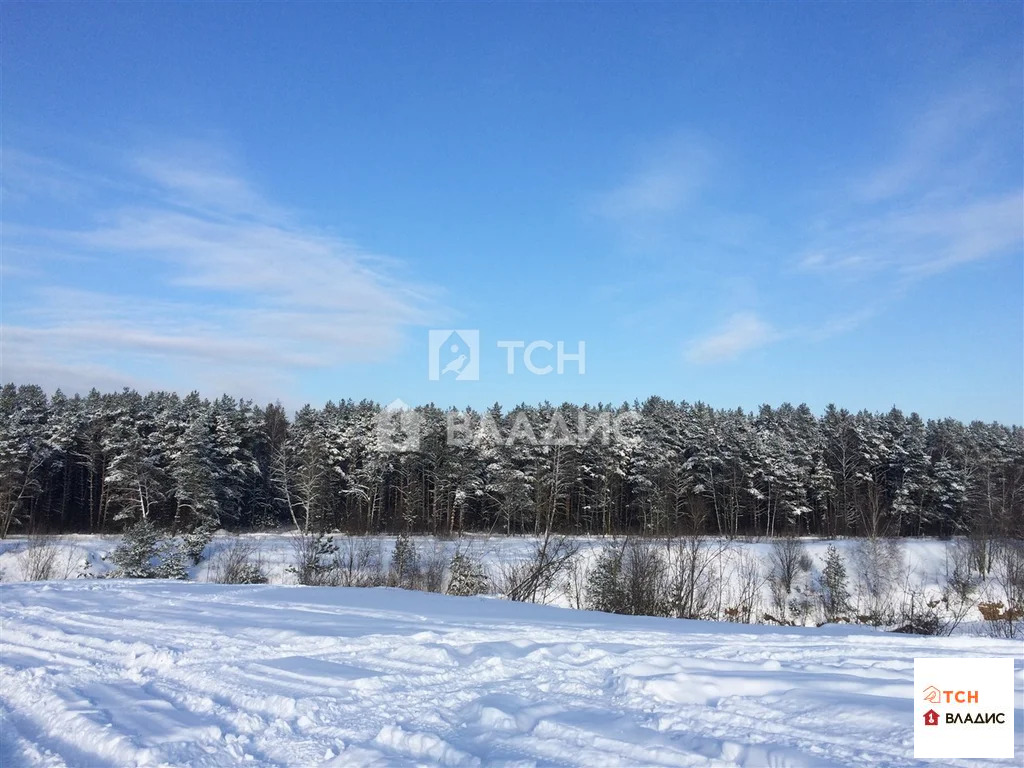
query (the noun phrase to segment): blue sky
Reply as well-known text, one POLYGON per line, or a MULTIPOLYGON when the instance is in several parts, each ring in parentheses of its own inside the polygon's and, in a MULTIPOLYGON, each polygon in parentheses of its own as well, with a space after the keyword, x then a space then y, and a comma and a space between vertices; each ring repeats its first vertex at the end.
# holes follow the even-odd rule
POLYGON ((728 407, 790 402, 884 410, 894 405, 927 416, 1024 422, 1024 201, 1022 6, 1018 3, 457 4, 3 3, 3 379, 80 391, 131 386, 315 403, 347 397, 474 406, 525 401, 620 402, 653 394, 728 407), (480 381, 427 380, 427 335, 430 328, 480 329, 480 381), (499 340, 586 342, 586 374, 507 374, 499 340))

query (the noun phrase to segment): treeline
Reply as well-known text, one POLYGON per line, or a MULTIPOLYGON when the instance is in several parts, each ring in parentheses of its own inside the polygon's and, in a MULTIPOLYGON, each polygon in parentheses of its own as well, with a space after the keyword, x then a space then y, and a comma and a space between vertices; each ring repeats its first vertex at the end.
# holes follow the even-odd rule
POLYGON ((288 526, 310 531, 459 533, 465 531, 752 535, 782 534, 900 536, 969 534, 988 537, 1024 537, 1024 429, 949 419, 923 421, 917 414, 851 412, 830 406, 818 417, 804 405, 762 406, 756 414, 655 398, 620 406, 522 405, 505 412, 497 405, 481 413, 424 406, 393 415, 376 403, 345 401, 300 409, 291 419, 279 404, 260 406, 226 396, 213 401, 191 394, 121 392, 49 397, 36 385, 7 385, 0 392, 0 533, 113 532, 141 519, 178 532, 213 526, 254 529, 288 526), (614 424, 614 430, 577 429, 577 424, 614 424), (397 442, 391 426, 405 431, 397 442))

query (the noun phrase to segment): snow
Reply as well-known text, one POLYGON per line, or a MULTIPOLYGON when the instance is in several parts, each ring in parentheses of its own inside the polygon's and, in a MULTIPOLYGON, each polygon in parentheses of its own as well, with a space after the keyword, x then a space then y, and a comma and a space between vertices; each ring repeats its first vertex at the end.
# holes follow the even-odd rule
MULTIPOLYGON (((422 535, 413 537, 420 558, 437 556, 447 563, 456 551, 462 550, 481 562, 495 585, 501 584, 503 568, 529 558, 541 540, 534 537, 467 535, 453 540, 422 535)), ((230 534, 221 530, 209 544, 200 563, 188 569, 189 579, 202 582, 213 580, 218 558, 240 538, 251 544, 270 584, 295 584, 296 576, 289 568, 295 564, 294 534, 282 533, 230 534)), ((893 585, 895 600, 909 589, 929 600, 939 600, 951 569, 949 549, 957 543, 925 538, 897 539, 904 562, 893 585)), ((106 576, 115 568, 107 558, 119 543, 120 535, 70 535, 44 537, 57 549, 52 578, 74 579, 83 573, 83 564, 89 563, 85 575, 106 576)), ((721 585, 723 606, 734 605, 741 591, 740 574, 745 559, 757 560, 762 576, 770 569, 771 539, 728 541, 717 580, 721 585)), ((844 556, 849 574, 852 602, 857 612, 866 612, 866 601, 854 567, 857 539, 830 540, 809 538, 802 540, 813 562, 812 572, 799 577, 798 582, 806 587, 819 575, 828 545, 835 545, 844 556)), ((0 540, 0 581, 17 581, 25 578, 27 553, 32 541, 22 535, 0 540)), ((343 553, 366 551, 386 569, 395 544, 395 536, 348 536, 334 535, 343 553)), ((576 537, 584 564, 592 563, 599 550, 612 540, 604 537, 576 537)), ((956 628, 956 633, 983 634, 987 631, 976 606, 956 628)), ((1007 600, 1002 591, 990 579, 983 580, 973 602, 1007 600)), ((564 588, 555 588, 542 596, 547 604, 571 608, 572 601, 564 588)), ((774 612, 768 583, 761 583, 756 616, 774 612)), ((814 624, 821 617, 809 616, 807 622, 814 624)), ((720 540, 707 538, 711 545, 720 540)))
MULTIPOLYGON (((271 584, 294 584, 294 576, 287 570, 295 561, 294 535, 287 533, 230 534, 220 531, 206 548, 203 562, 189 570, 190 579, 206 582, 218 555, 240 538, 253 544, 271 584)), ((469 552, 487 566, 492 576, 499 575, 502 564, 528 559, 540 541, 538 537, 524 536, 508 537, 469 534, 459 538, 412 537, 418 552, 423 556, 439 550, 449 560, 457 549, 469 552)), ((48 538, 60 551, 55 564, 55 578, 77 578, 84 561, 88 560, 90 575, 103 576, 114 569, 106 559, 119 543, 120 535, 67 534, 48 538)), ((944 580, 947 542, 924 538, 900 540, 908 568, 915 574, 915 584, 937 584, 944 580)), ((24 557, 31 540, 23 535, 0 540, 0 575, 4 581, 24 580, 24 557)), ((333 537, 342 546, 366 547, 388 562, 395 543, 395 536, 349 536, 337 534, 333 537)), ((727 557, 730 561, 740 559, 744 553, 752 553, 767 565, 772 540, 737 540, 732 541, 727 557)), ((834 543, 849 559, 851 548, 858 539, 834 540, 804 538, 808 552, 819 566, 823 560, 827 546, 834 543)), ((591 555, 614 539, 605 537, 575 537, 585 556, 591 555)), ((555 605, 569 605, 562 595, 551 595, 555 605)))
MULTIPOLYGON (((0 764, 7 766, 260 765, 393 766, 398 765, 895 766, 920 764, 912 758, 913 657, 1015 656, 1017 750, 1024 742, 1022 647, 1013 641, 971 637, 934 638, 889 634, 854 625, 801 629, 607 615, 484 598, 460 598, 391 589, 320 588, 276 585, 242 587, 190 582, 93 580, 0 584, 0 716, 0 764)), ((1013 765, 1014 761, 985 761, 986 766, 1013 765)), ((970 761, 941 761, 943 765, 970 765, 970 761)))

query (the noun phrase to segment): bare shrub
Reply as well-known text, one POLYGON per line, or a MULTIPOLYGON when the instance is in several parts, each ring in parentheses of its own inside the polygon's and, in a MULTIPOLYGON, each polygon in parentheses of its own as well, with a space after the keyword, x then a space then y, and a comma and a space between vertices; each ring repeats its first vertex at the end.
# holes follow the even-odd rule
POLYGON ((358 587, 384 586, 387 582, 383 555, 379 542, 353 537, 345 537, 340 545, 333 537, 323 534, 295 533, 292 538, 294 564, 285 570, 295 575, 299 584, 314 586, 335 586, 358 587))
POLYGON ((669 544, 674 559, 670 577, 670 613, 678 618, 699 619, 717 619, 720 612, 721 597, 718 589, 721 583, 721 560, 728 547, 728 542, 694 536, 685 536, 669 544))
POLYGON ((26 548, 21 556, 19 564, 23 581, 42 581, 54 579, 60 550, 56 541, 40 536, 33 536, 28 541, 26 548))
POLYGON ((923 591, 915 589, 911 585, 911 575, 908 569, 901 595, 901 601, 896 613, 894 632, 907 634, 930 635, 938 635, 943 624, 937 608, 943 603, 940 599, 929 599, 923 591))
POLYGON ((19 568, 24 581, 65 580, 77 575, 81 568, 81 564, 76 562, 75 551, 62 540, 44 536, 32 536, 28 540, 24 551, 19 560, 19 568))
POLYGON ((781 619, 785 619, 789 609, 790 598, 796 581, 800 575, 810 570, 812 562, 803 542, 793 537, 773 540, 769 556, 770 569, 767 578, 771 593, 773 607, 781 619))
POLYGON ((230 584, 265 584, 268 579, 263 567, 261 554, 255 543, 238 538, 216 556, 211 565, 208 574, 209 581, 217 583, 230 584))
POLYGON ((420 559, 416 588, 422 591, 437 593, 443 592, 447 575, 448 561, 443 547, 435 546, 433 551, 420 559))
POLYGON ((1002 601, 998 601, 986 611, 981 604, 979 608, 989 625, 989 631, 993 636, 1011 638, 1024 636, 1024 542, 1014 540, 1001 544, 995 552, 992 571, 994 585, 1002 594, 1002 601), (993 610, 996 605, 999 609, 993 610))
POLYGON ((630 608, 629 613, 636 615, 663 616, 669 615, 668 568, 661 549, 648 540, 633 539, 625 549, 624 572, 627 601, 630 608))
POLYGON ((859 602, 859 621, 877 626, 894 623, 896 614, 894 603, 894 591, 904 567, 903 547, 898 539, 876 538, 859 539, 854 546, 851 559, 859 602))
POLYGON ((587 597, 587 607, 596 610, 619 614, 661 616, 669 614, 670 600, 669 593, 668 568, 663 555, 659 548, 649 541, 635 538, 626 538, 621 544, 611 544, 602 549, 589 573, 587 597))
POLYGON ((627 542, 623 540, 623 544, 611 543, 605 545, 598 554, 588 576, 586 604, 589 609, 609 613, 627 613, 626 599, 622 576, 624 551, 627 542))
POLYGON ((564 591, 570 606, 575 609, 582 610, 587 607, 587 586, 589 571, 583 557, 577 556, 569 560, 566 567, 566 576, 564 584, 564 591))
POLYGON ((336 546, 333 554, 329 561, 332 582, 339 586, 364 587, 384 586, 387 582, 387 575, 385 571, 383 554, 379 541, 355 537, 345 537, 342 546, 336 546))
POLYGON ((732 604, 723 611, 728 621, 743 623, 751 623, 759 610, 761 602, 761 591, 766 581, 761 564, 755 555, 745 552, 740 557, 735 568, 737 593, 733 596, 732 604))
MULTIPOLYGON (((430 592, 443 592, 448 565, 448 560, 442 547, 435 546, 433 550, 425 554, 421 554, 412 538, 406 533, 398 535, 385 581, 387 586, 430 592)), ((377 574, 375 554, 372 550, 364 545, 354 549, 350 555, 343 558, 343 571, 352 574, 351 580, 363 586, 371 586, 378 578, 377 574)))
POLYGON ((531 557, 527 560, 504 567, 502 575, 503 593, 511 600, 523 602, 546 602, 549 594, 557 588, 559 578, 567 571, 579 552, 579 543, 568 537, 547 535, 537 546, 531 557))
POLYGON ((978 604, 979 611, 988 625, 988 631, 990 636, 1012 638, 1020 634, 1021 623, 1024 619, 1024 610, 1010 606, 1005 606, 1001 600, 994 602, 982 602, 978 604))
POLYGON ((327 535, 298 532, 292 536, 292 544, 294 555, 294 563, 286 569, 294 574, 299 584, 310 586, 341 586, 341 575, 334 562, 338 553, 338 547, 333 538, 327 535))
POLYGON ((997 542, 992 538, 982 533, 976 533, 969 536, 965 542, 971 567, 982 577, 987 577, 992 569, 998 547, 997 542))
POLYGON ((808 572, 812 566, 812 562, 802 541, 792 536, 773 540, 769 559, 772 578, 779 581, 787 593, 792 591, 794 583, 800 574, 808 572))
POLYGON ((997 557, 994 573, 997 585, 1001 588, 1007 600, 1009 606, 1017 608, 1024 608, 1024 541, 1014 540, 1005 543, 1000 547, 997 557))
POLYGON ((967 542, 961 540, 947 543, 945 554, 945 581, 941 601, 945 610, 940 625, 938 635, 951 635, 975 605, 977 592, 980 587, 980 581, 974 573, 972 549, 967 542))

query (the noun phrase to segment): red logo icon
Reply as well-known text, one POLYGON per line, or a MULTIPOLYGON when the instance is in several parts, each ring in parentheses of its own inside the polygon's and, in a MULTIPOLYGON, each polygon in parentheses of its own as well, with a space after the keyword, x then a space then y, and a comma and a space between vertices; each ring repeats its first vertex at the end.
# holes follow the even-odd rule
POLYGON ((939 721, 939 714, 934 710, 929 710, 923 715, 926 726, 934 726, 938 725, 939 721))

